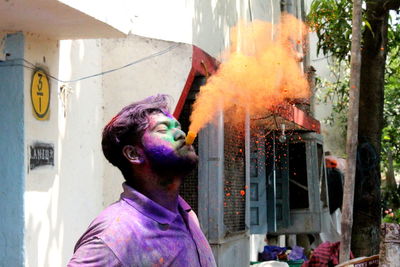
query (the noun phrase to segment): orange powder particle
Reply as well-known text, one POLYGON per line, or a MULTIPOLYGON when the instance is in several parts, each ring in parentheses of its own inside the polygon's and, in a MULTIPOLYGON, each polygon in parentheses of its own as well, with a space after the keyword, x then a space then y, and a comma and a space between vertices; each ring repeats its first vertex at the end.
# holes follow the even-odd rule
POLYGON ((221 111, 234 110, 226 114, 224 119, 233 122, 241 122, 246 112, 251 116, 258 115, 264 115, 278 105, 288 99, 309 97, 309 85, 299 62, 299 55, 306 51, 297 51, 303 42, 308 31, 305 25, 294 17, 289 15, 284 15, 278 25, 258 20, 251 22, 240 21, 231 31, 231 45, 229 50, 222 54, 222 63, 216 73, 208 79, 206 84, 202 86, 193 106, 193 111, 190 119, 191 123, 189 130, 196 133, 208 123, 213 121, 216 114, 221 111))

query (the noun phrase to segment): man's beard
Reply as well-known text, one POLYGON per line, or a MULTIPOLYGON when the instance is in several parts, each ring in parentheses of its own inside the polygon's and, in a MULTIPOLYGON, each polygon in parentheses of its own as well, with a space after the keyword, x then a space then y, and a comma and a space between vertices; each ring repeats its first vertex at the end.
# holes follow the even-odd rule
POLYGON ((198 158, 196 154, 192 151, 188 151, 183 148, 176 152, 169 148, 164 146, 153 146, 149 148, 145 148, 144 152, 150 164, 153 171, 161 178, 160 183, 162 185, 167 185, 172 183, 173 179, 177 177, 181 177, 182 179, 192 171, 196 167, 198 162, 198 158))

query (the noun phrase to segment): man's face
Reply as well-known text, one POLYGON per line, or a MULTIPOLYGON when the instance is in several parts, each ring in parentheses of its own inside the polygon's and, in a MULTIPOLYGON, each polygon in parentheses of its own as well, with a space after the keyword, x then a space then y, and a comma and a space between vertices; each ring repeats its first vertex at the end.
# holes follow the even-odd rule
POLYGON ((198 158, 192 146, 185 143, 185 134, 181 129, 180 123, 170 115, 166 115, 162 113, 156 113, 149 115, 149 126, 145 131, 142 138, 142 143, 146 157, 150 164, 151 168, 161 176, 167 176, 186 175, 197 165, 198 158))

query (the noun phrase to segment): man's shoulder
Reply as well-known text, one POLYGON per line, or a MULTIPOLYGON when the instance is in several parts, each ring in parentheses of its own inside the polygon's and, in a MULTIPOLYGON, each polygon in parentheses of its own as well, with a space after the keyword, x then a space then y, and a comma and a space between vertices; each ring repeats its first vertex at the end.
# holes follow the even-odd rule
POLYGON ((115 231, 129 231, 133 227, 126 227, 134 221, 138 219, 137 212, 134 208, 125 203, 122 199, 109 206, 100 213, 91 223, 86 231, 82 236, 78 242, 77 247, 81 244, 86 242, 94 238, 106 239, 107 240, 106 236, 115 233, 115 231))
POLYGON ((120 228, 126 224, 130 225, 141 220, 142 215, 134 208, 128 204, 122 199, 112 204, 105 209, 94 219, 89 228, 93 227, 102 229, 103 233, 113 229, 114 228, 120 228))
POLYGON ((77 243, 75 247, 75 252, 93 243, 101 243, 104 248, 106 247, 116 258, 122 262, 126 262, 127 261, 126 257, 139 249, 140 240, 142 239, 142 234, 143 228, 146 223, 146 219, 134 208, 121 199, 103 210, 92 222, 77 243))

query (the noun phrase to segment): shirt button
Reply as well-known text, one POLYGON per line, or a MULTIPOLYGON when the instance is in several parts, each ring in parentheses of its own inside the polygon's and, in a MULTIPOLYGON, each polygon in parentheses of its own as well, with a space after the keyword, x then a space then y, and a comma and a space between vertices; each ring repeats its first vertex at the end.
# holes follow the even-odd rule
POLYGON ((170 225, 169 224, 165 224, 159 223, 159 226, 160 230, 165 231, 169 229, 170 225))

